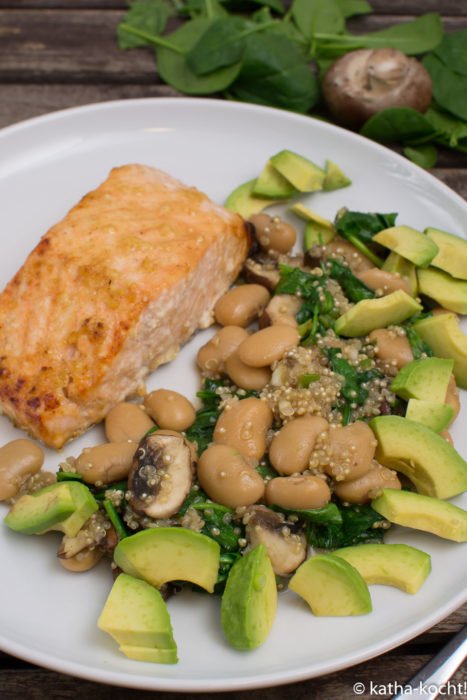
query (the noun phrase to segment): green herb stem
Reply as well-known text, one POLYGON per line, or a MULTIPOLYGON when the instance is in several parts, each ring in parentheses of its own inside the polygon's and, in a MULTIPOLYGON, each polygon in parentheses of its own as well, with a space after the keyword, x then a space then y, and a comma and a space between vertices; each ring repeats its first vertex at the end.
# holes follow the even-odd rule
POLYGON ((175 52, 182 55, 186 53, 184 49, 161 37, 151 34, 125 23, 121 23, 119 28, 125 31, 149 42, 156 46, 160 46, 166 48, 175 52))
POLYGON ((127 537, 128 533, 125 527, 114 506, 108 499, 104 499, 103 505, 110 520, 118 536, 119 540, 121 540, 127 537))
POLYGON ((348 234, 347 239, 351 243, 363 254, 370 260, 378 267, 381 268, 384 261, 378 256, 374 253, 361 241, 357 237, 352 234, 348 234))

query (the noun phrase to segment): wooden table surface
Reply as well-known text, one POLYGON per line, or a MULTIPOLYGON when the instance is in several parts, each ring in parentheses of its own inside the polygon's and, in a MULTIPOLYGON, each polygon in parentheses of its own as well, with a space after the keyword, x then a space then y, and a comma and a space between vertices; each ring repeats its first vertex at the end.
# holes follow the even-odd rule
MULTIPOLYGON (((126 0, 0 0, 0 128, 25 119, 68 107, 117 99, 166 96, 178 96, 177 92, 159 81, 151 50, 123 52, 118 49, 115 39, 115 28, 125 12, 126 0)), ((192 697, 240 700, 275 700, 285 697, 312 700, 345 700, 353 697, 372 698, 370 681, 380 685, 379 697, 391 697, 391 684, 405 684, 467 621, 467 604, 430 630, 404 645, 377 658, 348 669, 301 683, 246 692, 203 694, 192 697), (352 691, 355 681, 365 683, 366 691, 358 696, 352 691)), ((124 700, 135 698, 182 699, 188 694, 148 692, 102 685, 40 668, 0 652, 0 699, 5 700, 56 698, 76 698, 124 700)), ((352 19, 351 26, 354 31, 370 31, 410 19, 424 12, 441 11, 447 32, 467 28, 467 0, 370 0, 375 14, 352 19)), ((447 150, 440 152, 437 164, 432 173, 467 199, 467 156, 447 150)), ((464 685, 464 693, 448 697, 465 697, 467 693, 467 668, 459 668, 453 680, 464 685)), ((3 591, 2 604, 7 600, 7 593, 3 591)))

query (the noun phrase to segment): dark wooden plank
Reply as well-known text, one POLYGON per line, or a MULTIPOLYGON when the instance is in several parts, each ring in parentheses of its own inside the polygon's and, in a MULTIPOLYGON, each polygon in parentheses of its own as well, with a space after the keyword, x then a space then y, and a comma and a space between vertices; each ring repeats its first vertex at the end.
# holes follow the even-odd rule
MULTIPOLYGON (((433 12, 440 12, 446 16, 467 16, 467 4, 461 0, 417 0, 378 0, 369 0, 374 12, 380 14, 387 14, 389 8, 392 15, 406 15, 433 12)), ((43 9, 123 9, 127 7, 127 0, 0 0, 0 8, 19 9, 28 9, 32 8, 43 9)), ((287 0, 282 0, 285 7, 291 3, 287 0)))
MULTIPOLYGON (((348 669, 307 681, 271 688, 225 693, 203 693, 197 694, 157 692, 157 700, 185 700, 188 696, 201 700, 281 700, 286 697, 292 697, 296 700, 342 700, 356 696, 369 700, 375 697, 389 698, 393 693, 400 690, 430 659, 431 655, 406 655, 402 661, 398 655, 388 654, 382 658, 378 658, 348 669)), ((33 668, 26 670, 4 672, 1 677, 2 700, 15 700, 26 697, 30 700, 42 700, 46 696, 52 700, 56 698, 85 698, 96 700, 119 700, 148 699, 155 696, 154 692, 102 685, 41 669, 33 668)), ((461 667, 450 681, 465 695, 466 672, 461 667)))
POLYGON ((172 97, 180 95, 174 88, 164 84, 130 84, 117 85, 109 83, 71 85, 67 84, 0 84, 0 129, 17 122, 59 110, 89 104, 124 99, 162 97, 172 97))
MULTIPOLYGON (((153 83, 158 79, 152 50, 148 49, 125 52, 119 49, 115 36, 115 29, 123 15, 123 11, 113 10, 41 10, 0 10, 0 82, 71 82, 96 81, 153 83)), ((375 30, 404 21, 404 17, 391 15, 373 15, 352 20, 352 30, 357 33, 375 30)), ((467 27, 467 17, 445 19, 446 31, 460 30, 467 27)))

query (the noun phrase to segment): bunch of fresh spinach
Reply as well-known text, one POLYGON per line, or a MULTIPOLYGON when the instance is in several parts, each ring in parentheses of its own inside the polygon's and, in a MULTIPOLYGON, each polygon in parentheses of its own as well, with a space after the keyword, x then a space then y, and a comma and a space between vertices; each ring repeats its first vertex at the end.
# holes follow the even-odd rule
POLYGON ((265 0, 135 0, 117 29, 118 45, 123 49, 154 47, 159 74, 164 81, 185 94, 196 95, 222 94, 228 98, 282 108, 301 113, 310 113, 313 108, 323 111, 320 96, 319 78, 335 58, 351 50, 362 48, 394 47, 409 55, 419 55, 432 51, 423 60, 432 77, 434 86, 434 104, 425 115, 404 107, 390 108, 370 119, 361 130, 364 135, 381 142, 402 142, 407 156, 424 167, 431 167, 436 159, 435 143, 462 151, 467 151, 467 86, 466 32, 459 32, 443 38, 443 26, 438 13, 428 13, 414 20, 377 31, 356 36, 348 31, 347 20, 354 15, 372 13, 372 6, 364 0, 265 0), (177 27, 170 32, 166 29, 173 24, 177 27))

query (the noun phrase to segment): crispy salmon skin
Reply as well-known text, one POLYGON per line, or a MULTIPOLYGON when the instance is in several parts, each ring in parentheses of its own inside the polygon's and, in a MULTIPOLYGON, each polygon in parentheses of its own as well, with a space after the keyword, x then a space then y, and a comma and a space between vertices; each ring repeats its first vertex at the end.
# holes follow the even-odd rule
POLYGON ((213 305, 238 275, 250 245, 248 228, 241 217, 214 203, 203 193, 154 168, 134 164, 115 168, 99 187, 85 196, 64 218, 47 232, 0 296, 0 408, 14 423, 49 446, 57 448, 103 418, 113 405, 137 392, 147 374, 160 364, 174 358, 180 347, 197 329, 211 325, 213 305))

